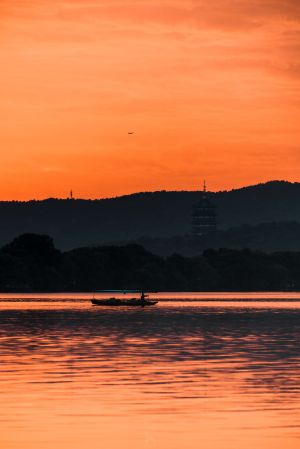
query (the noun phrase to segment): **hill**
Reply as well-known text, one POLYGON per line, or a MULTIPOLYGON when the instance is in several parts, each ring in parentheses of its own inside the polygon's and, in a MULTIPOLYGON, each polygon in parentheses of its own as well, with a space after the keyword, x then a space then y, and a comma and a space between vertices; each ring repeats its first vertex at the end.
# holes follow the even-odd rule
MULTIPOLYGON (((167 238, 153 238, 145 237, 138 239, 131 243, 139 244, 152 253, 162 256, 169 256, 176 253, 189 257, 197 256, 207 249, 229 248, 239 250, 247 248, 255 250, 263 251, 267 253, 281 251, 300 251, 300 223, 296 222, 280 222, 276 223, 264 223, 257 225, 244 225, 224 230, 220 230, 211 235, 203 236, 178 236, 167 238)), ((120 242, 120 246, 130 242, 120 242)))
MULTIPOLYGON (((109 199, 97 200, 74 200, 50 199, 39 201, 17 202, 0 202, 0 245, 4 245, 18 235, 25 233, 38 233, 52 235, 58 247, 65 250, 81 246, 90 246, 119 241, 137 240, 145 236, 153 238, 167 238, 190 233, 192 207, 200 197, 200 193, 183 191, 177 192, 160 191, 151 193, 147 192, 109 199)), ((273 181, 265 184, 261 184, 240 189, 213 193, 209 192, 208 197, 214 202, 217 207, 219 229, 224 230, 246 224, 255 225, 266 222, 300 221, 300 183, 292 183, 281 181, 273 181)))

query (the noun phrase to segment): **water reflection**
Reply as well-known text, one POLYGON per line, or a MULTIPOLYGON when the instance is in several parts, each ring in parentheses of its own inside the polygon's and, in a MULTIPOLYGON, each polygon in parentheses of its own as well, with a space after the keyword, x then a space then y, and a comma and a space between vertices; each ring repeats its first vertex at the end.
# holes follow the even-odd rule
POLYGON ((198 448, 202 445, 209 448, 261 447, 265 449, 282 448, 283 441, 286 448, 298 448, 300 418, 299 373, 300 308, 291 303, 284 307, 243 305, 225 307, 220 303, 213 306, 164 304, 147 310, 120 310, 92 307, 87 304, 58 304, 54 305, 2 304, 0 314, 0 354, 1 358, 0 391, 1 396, 0 421, 5 428, 0 437, 1 448, 97 448, 101 445, 107 448, 198 448))

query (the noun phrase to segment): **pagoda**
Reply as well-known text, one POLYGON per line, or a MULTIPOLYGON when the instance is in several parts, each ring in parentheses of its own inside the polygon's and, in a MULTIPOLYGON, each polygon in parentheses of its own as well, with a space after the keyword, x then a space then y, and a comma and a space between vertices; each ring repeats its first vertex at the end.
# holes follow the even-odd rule
POLYGON ((205 235, 212 232, 216 230, 217 223, 216 220, 216 208, 207 197, 206 182, 204 181, 203 189, 202 193, 202 197, 198 203, 194 206, 192 216, 192 235, 196 236, 200 236, 205 235))

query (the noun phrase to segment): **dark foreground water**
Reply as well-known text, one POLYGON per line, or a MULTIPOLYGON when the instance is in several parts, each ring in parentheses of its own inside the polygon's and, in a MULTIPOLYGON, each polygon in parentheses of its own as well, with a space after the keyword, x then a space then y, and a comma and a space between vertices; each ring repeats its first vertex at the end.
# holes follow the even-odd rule
POLYGON ((116 309, 93 307, 87 302, 60 301, 52 297, 50 302, 37 301, 37 296, 30 302, 14 300, 13 295, 6 299, 3 295, 0 301, 0 447, 4 449, 95 449, 144 449, 148 448, 167 449, 235 449, 239 448, 284 449, 300 448, 300 301, 269 302, 163 302, 150 309, 116 309))

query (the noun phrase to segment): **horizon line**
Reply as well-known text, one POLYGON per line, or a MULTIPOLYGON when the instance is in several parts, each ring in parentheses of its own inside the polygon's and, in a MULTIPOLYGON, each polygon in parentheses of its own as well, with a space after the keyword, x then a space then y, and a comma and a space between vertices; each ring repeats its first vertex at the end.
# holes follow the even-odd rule
MULTIPOLYGON (((3 202, 16 202, 20 203, 35 202, 40 202, 49 200, 68 201, 74 201, 78 200, 85 201, 101 201, 110 200, 132 196, 137 195, 151 193, 159 193, 164 192, 168 193, 183 192, 201 192, 204 190, 191 190, 187 189, 177 190, 170 190, 162 189, 160 190, 155 190, 151 191, 149 190, 126 193, 114 196, 92 198, 88 197, 78 197, 74 196, 74 192, 72 197, 53 197, 51 196, 38 199, 35 198, 19 200, 20 199, 0 199, 0 203, 3 202)), ((299 184, 300 182, 297 181, 279 180, 274 179, 254 184, 251 184, 226 190, 208 190, 207 193, 211 193, 215 194, 220 193, 226 193, 244 189, 274 183, 299 184)))

